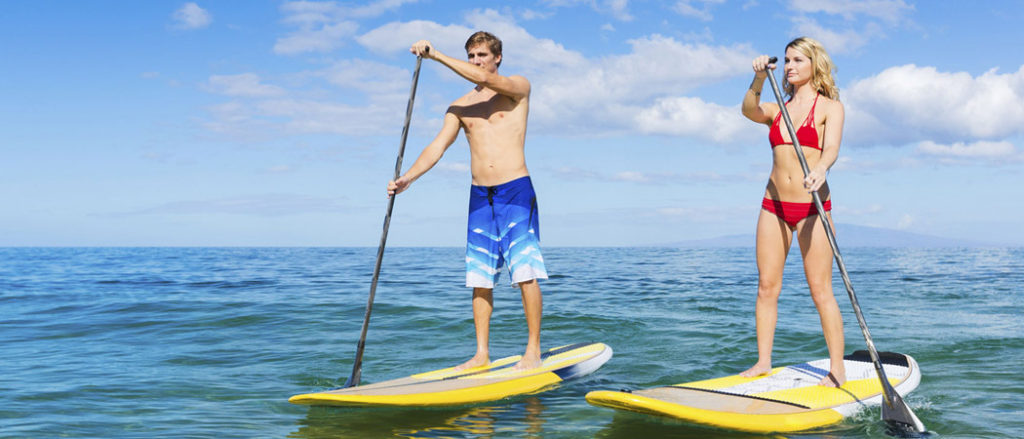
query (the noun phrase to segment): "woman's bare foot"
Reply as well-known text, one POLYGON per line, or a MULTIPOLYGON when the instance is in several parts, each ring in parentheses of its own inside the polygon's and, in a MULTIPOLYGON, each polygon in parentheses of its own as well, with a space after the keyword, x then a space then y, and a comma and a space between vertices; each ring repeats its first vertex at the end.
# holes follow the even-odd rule
POLYGON ((753 366, 745 371, 738 374, 743 377, 753 377, 765 375, 771 372, 772 368, 770 363, 766 364, 762 364, 759 362, 753 366))
POLYGON ((764 375, 768 375, 771 370, 771 363, 766 364, 762 364, 759 362, 752 367, 743 371, 739 372, 739 377, 749 378, 760 377, 764 375))
POLYGON ((819 386, 830 387, 841 387, 846 381, 845 373, 833 374, 833 372, 829 372, 818 384, 819 386))

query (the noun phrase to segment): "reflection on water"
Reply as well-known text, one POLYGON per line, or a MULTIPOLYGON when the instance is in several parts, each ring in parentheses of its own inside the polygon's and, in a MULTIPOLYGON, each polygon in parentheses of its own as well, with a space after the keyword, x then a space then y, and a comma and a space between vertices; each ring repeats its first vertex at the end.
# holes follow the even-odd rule
POLYGON ((857 432, 860 427, 845 423, 826 427, 827 431, 810 431, 787 435, 758 433, 749 433, 717 429, 699 426, 665 417, 628 412, 616 411, 611 421, 593 436, 596 439, 636 439, 641 431, 642 437, 650 439, 661 438, 684 439, 750 439, 755 438, 778 439, 837 439, 848 437, 876 437, 876 435, 865 435, 866 431, 857 432))
POLYGON ((483 439, 505 437, 513 431, 519 437, 542 438, 545 408, 538 397, 530 396, 501 405, 454 408, 360 408, 310 407, 306 418, 300 422, 301 427, 287 437, 308 439, 327 438, 383 438, 388 437, 421 439, 458 438, 479 438, 483 439))

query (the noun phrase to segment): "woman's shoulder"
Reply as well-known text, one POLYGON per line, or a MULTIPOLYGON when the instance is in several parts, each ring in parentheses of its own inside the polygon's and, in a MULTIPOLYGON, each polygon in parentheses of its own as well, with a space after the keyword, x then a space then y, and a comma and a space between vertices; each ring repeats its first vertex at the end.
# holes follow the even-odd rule
POLYGON ((844 111, 843 103, 837 99, 833 99, 821 94, 819 94, 817 106, 820 108, 816 111, 827 115, 839 113, 841 115, 844 111))

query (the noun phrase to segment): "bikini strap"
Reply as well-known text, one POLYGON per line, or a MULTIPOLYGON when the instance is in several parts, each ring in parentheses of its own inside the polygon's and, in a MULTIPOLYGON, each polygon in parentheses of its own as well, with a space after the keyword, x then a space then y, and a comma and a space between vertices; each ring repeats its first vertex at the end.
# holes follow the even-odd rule
POLYGON ((814 126, 814 113, 817 101, 820 94, 816 93, 816 95, 811 107, 809 115, 805 119, 804 126, 814 126))

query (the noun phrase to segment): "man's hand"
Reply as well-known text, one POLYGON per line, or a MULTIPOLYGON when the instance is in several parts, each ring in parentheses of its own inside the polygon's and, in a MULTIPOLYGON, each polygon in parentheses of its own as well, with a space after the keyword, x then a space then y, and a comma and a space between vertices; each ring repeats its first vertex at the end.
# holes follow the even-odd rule
POLYGON ((408 188, 411 184, 411 180, 403 176, 395 180, 389 181, 387 187, 387 192, 389 197, 402 192, 408 188))
POLYGON ((409 51, 418 56, 431 59, 435 59, 435 56, 437 52, 429 41, 425 40, 421 40, 413 44, 409 51))

